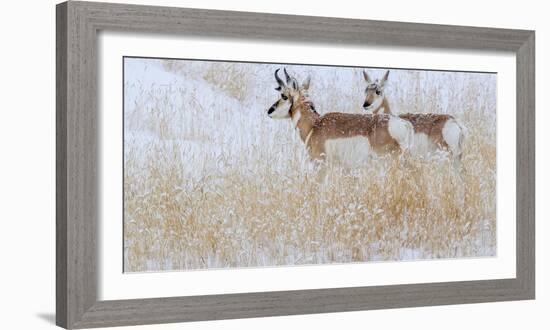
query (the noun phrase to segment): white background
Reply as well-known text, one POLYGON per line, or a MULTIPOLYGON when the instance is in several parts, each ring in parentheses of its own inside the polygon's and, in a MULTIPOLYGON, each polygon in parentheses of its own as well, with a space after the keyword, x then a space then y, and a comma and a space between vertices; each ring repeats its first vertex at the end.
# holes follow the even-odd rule
POLYGON ((204 40, 186 37, 133 35, 105 32, 99 39, 99 70, 101 133, 100 186, 104 188, 100 198, 100 283, 100 299, 111 300, 228 293, 271 291, 454 281, 515 277, 515 213, 515 98, 516 76, 515 56, 510 53, 465 53, 420 49, 408 49, 320 45, 274 45, 270 42, 223 40, 214 39, 204 40), (471 258, 398 262, 374 262, 333 265, 313 265, 293 267, 272 267, 220 269, 213 271, 184 271, 132 274, 122 274, 121 269, 123 235, 120 223, 122 216, 122 144, 111 142, 122 138, 121 93, 122 80, 121 61, 122 55, 134 55, 173 58, 202 58, 247 61, 272 61, 275 52, 280 63, 315 63, 382 67, 390 65, 397 67, 498 72, 497 95, 497 132, 514 132, 506 134, 497 134, 498 173, 497 178, 497 256, 488 258, 471 258), (216 54, 217 49, 224 49, 223 54, 216 54))
MULTIPOLYGON (((1 286, 3 314, 0 327, 7 329, 44 329, 53 328, 55 305, 55 17, 54 1, 26 1, 5 3, 1 11, 2 46, 0 68, 0 147, 2 158, 0 164, 0 219, 3 225, 0 246, 2 255, 1 286)), ((550 55, 550 26, 543 1, 504 2, 500 1, 398 1, 392 0, 363 2, 342 0, 333 2, 283 0, 257 1, 234 0, 230 1, 135 1, 132 2, 207 8, 327 16, 531 29, 537 30, 537 291, 537 300, 533 301, 435 307, 238 320, 141 327, 151 329, 253 329, 306 328, 332 329, 337 328, 358 329, 372 328, 475 329, 484 327, 492 329, 512 329, 516 328, 545 329, 549 327, 550 289, 544 278, 550 276, 550 240, 546 238, 550 227, 545 221, 550 214, 548 202, 548 174, 542 171, 550 167, 544 144, 549 139, 550 130, 544 128, 545 121, 550 121, 549 114, 543 110, 550 108, 547 90, 550 86, 548 67, 550 55)))

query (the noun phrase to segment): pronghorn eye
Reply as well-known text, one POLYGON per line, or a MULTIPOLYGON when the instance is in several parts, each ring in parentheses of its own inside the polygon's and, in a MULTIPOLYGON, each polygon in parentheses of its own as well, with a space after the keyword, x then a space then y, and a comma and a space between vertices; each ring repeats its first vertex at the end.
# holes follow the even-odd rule
POLYGON ((380 90, 376 90, 376 95, 380 95, 381 93, 381 91, 380 90))
POLYGON ((283 100, 287 100, 288 98, 286 95, 282 94, 281 93, 281 97, 283 100))

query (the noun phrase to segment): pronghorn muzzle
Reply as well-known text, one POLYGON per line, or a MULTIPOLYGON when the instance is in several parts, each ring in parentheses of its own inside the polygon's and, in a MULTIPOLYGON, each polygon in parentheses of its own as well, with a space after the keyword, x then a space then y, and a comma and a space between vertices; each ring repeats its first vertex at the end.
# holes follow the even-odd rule
POLYGON ((279 99, 268 109, 267 114, 269 117, 273 118, 273 115, 275 115, 277 110, 280 108, 281 104, 282 101, 279 99))
POLYGON ((278 101, 274 103, 268 110, 267 114, 270 115, 274 112, 278 105, 279 101, 278 101))

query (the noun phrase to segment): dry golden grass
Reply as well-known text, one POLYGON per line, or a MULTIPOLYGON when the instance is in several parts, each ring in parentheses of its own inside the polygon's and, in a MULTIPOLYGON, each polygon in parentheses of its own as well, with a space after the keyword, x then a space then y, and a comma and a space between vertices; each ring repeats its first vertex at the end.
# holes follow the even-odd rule
MULTIPOLYGON (((277 96, 273 94, 254 96, 263 108, 233 109, 240 103, 245 103, 229 84, 228 102, 215 101, 218 107, 215 111, 197 95, 200 91, 184 91, 175 84, 151 91, 148 87, 138 86, 135 101, 125 115, 124 204, 125 271, 180 270, 208 268, 265 266, 443 258, 493 256, 496 250, 496 149, 493 117, 489 119, 483 114, 494 110, 494 103, 478 98, 461 104, 484 109, 462 113, 460 119, 470 130, 463 159, 464 173, 461 177, 444 154, 436 154, 431 157, 379 157, 360 167, 346 168, 336 164, 327 164, 326 176, 320 176, 318 167, 310 163, 302 146, 288 122, 269 120, 264 112, 277 96), (173 99, 179 93, 182 99, 173 99)), ((403 107, 408 91, 394 97, 394 104, 403 107)), ((464 93, 477 86, 468 83, 464 93)), ((224 89, 214 84, 222 94, 224 89)))

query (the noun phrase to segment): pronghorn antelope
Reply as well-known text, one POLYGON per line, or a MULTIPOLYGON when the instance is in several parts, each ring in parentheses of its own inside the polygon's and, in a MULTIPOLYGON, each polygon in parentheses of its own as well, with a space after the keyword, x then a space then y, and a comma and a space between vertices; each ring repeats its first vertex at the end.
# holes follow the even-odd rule
POLYGON ((275 72, 275 78, 278 84, 277 90, 280 94, 280 99, 270 107, 267 113, 270 118, 290 118, 300 137, 306 147, 311 158, 315 160, 333 159, 346 163, 354 163, 367 160, 372 153, 388 153, 394 151, 403 151, 408 150, 413 133, 412 124, 395 116, 381 114, 377 115, 371 114, 355 114, 332 112, 322 115, 318 114, 313 104, 309 99, 308 92, 310 81, 309 76, 302 85, 284 69, 286 83, 278 76, 278 68, 275 72))
MULTIPOLYGON (((423 154, 440 149, 448 150, 456 160, 460 160, 462 154, 466 130, 464 126, 456 119, 453 116, 445 114, 421 113, 407 113, 398 115, 399 117, 411 123, 414 128, 414 137, 411 148, 413 153, 423 154)), ((366 71, 362 72, 367 85, 365 92, 366 97, 363 106, 364 109, 374 114, 382 113, 387 114, 393 114, 384 92, 384 88, 390 72, 388 70, 381 79, 372 80, 366 71)))

